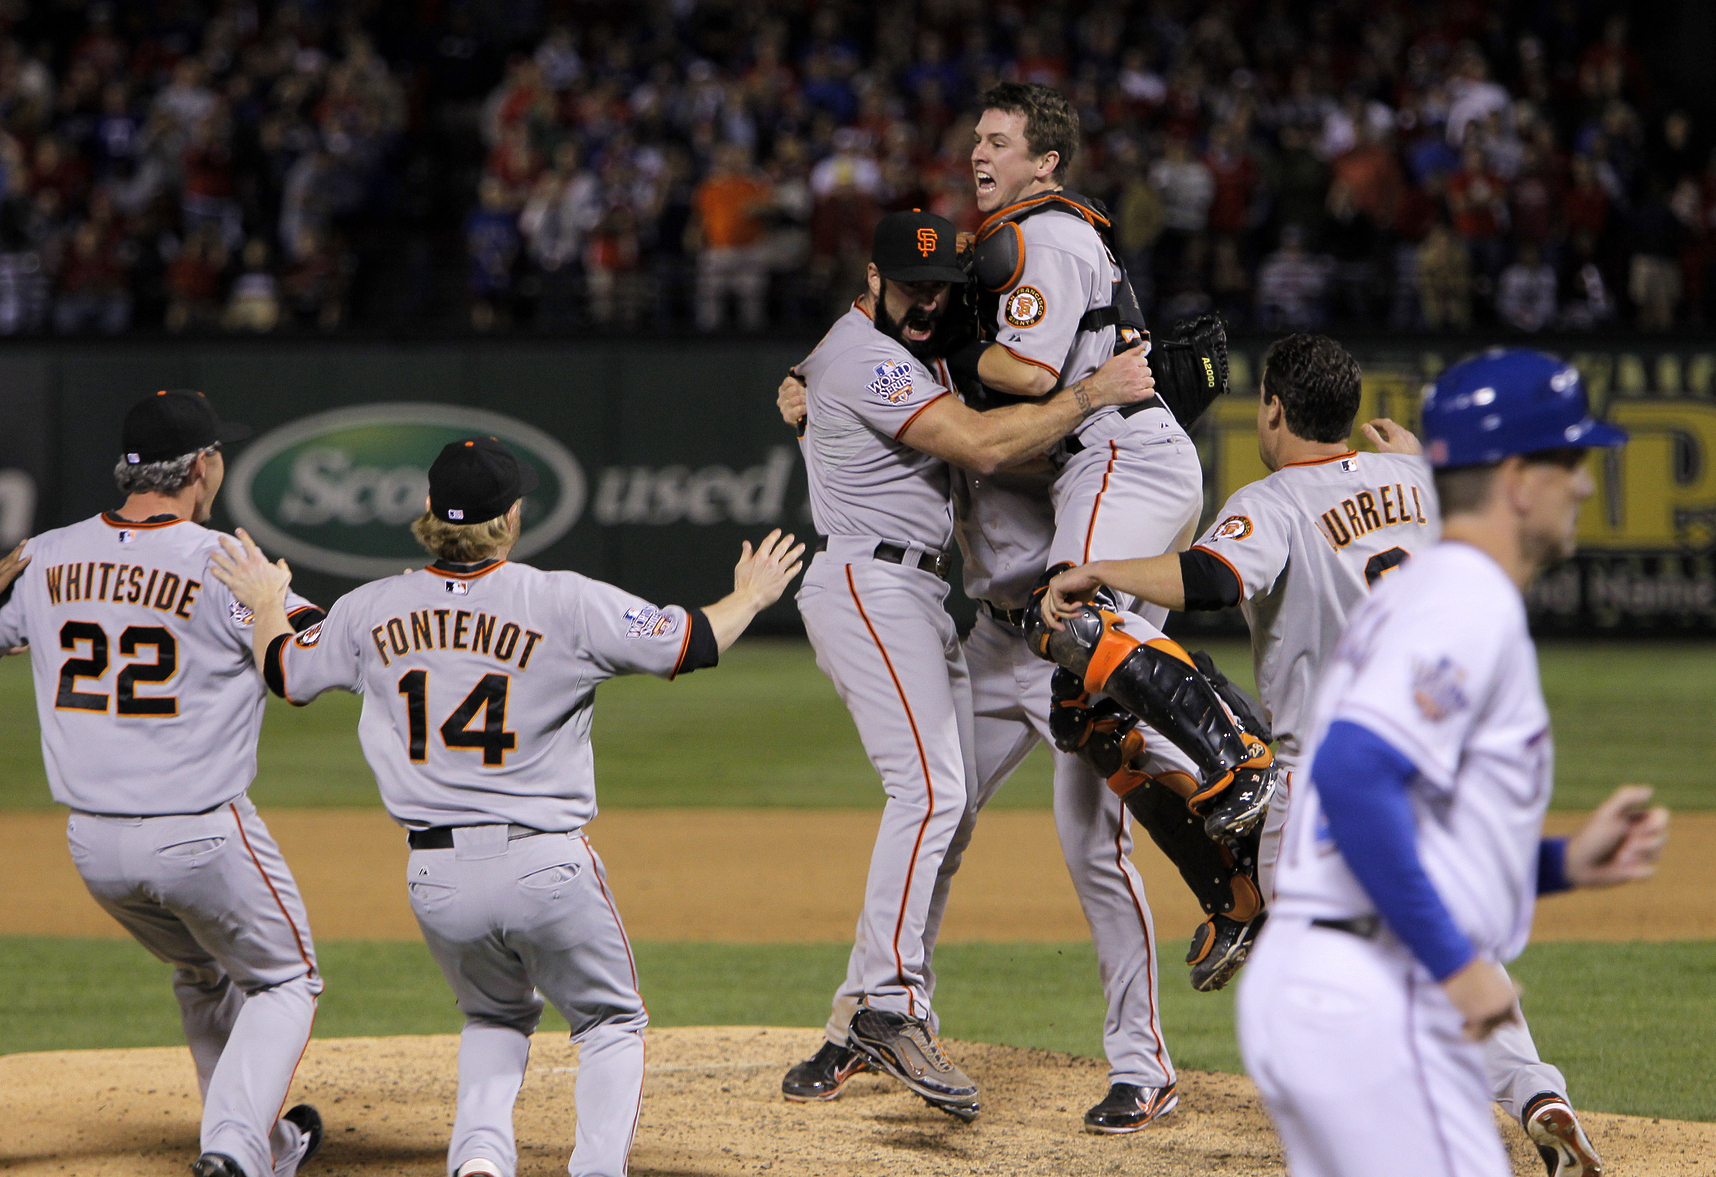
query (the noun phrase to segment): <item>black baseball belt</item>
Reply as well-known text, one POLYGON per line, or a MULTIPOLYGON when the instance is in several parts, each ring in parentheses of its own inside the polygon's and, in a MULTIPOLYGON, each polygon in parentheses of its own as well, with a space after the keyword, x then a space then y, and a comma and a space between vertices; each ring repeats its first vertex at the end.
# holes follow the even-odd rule
MULTIPOLYGON (((1165 406, 1164 401, 1152 394, 1141 401, 1119 407, 1117 411, 1123 418, 1127 418, 1141 411, 1165 406)), ((1082 451, 1086 446, 1075 433, 1069 433, 1062 441, 1062 447, 1068 455, 1082 451)))
POLYGON ((1028 613, 1027 608, 1006 609, 984 599, 979 599, 977 603, 980 610, 998 623, 1019 631, 1023 631, 1028 613))
MULTIPOLYGON (((915 568, 931 573, 943 580, 948 580, 951 573, 951 558, 948 553, 922 550, 914 554, 907 548, 881 540, 875 546, 872 553, 873 559, 915 568)), ((826 551, 829 543, 828 537, 818 537, 810 548, 813 553, 826 551)))
POLYGON ((1314 918, 1310 921, 1312 926, 1340 931, 1367 940, 1375 939, 1383 929, 1383 922, 1380 916, 1373 914, 1341 919, 1314 918))
MULTIPOLYGON (((454 830, 460 828, 477 828, 470 827, 438 826, 408 831, 408 843, 411 850, 449 849, 454 847, 454 830)), ((548 832, 517 824, 508 824, 508 841, 515 840, 548 832)))

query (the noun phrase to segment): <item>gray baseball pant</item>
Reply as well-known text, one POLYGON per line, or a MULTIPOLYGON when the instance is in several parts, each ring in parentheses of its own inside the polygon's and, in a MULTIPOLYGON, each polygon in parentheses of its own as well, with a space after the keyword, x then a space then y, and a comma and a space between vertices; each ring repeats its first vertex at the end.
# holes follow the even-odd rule
MULTIPOLYGON (((1163 1038, 1159 1014, 1155 933, 1142 882, 1131 860, 1133 845, 1126 808, 1096 773, 1075 756, 1055 752, 1053 805, 1057 834, 1069 874, 1092 935, 1107 1006, 1103 1031, 1105 1053, 1110 1063, 1110 1081, 1157 1087, 1173 1082, 1175 1073, 1163 1038)), ((933 950, 954 873, 972 837, 979 812, 1040 741, 1051 741, 1047 721, 1053 665, 1032 655, 1021 634, 981 613, 964 646, 972 680, 977 788, 939 873, 927 938, 933 950)), ((1166 756, 1152 768, 1185 771, 1184 756, 1165 742, 1166 756)))
POLYGON ((249 1177, 292 1177, 300 1141, 299 1128, 279 1118, 299 1059, 307 1046, 321 985, 305 910, 294 879, 275 842, 247 797, 201 814, 135 817, 70 813, 66 827, 70 854, 92 897, 150 952, 175 967, 174 989, 203 1100, 200 1148, 232 1157, 249 1177))
POLYGON ((827 1027, 828 1040, 844 1045, 851 1017, 861 1005, 932 1019, 924 935, 938 870, 965 811, 972 776, 970 683, 955 627, 944 606, 949 585, 930 572, 870 558, 876 540, 832 537, 827 551, 815 555, 796 597, 819 665, 848 707, 887 796, 874 848, 847 976, 837 992, 827 1027))
POLYGON ((453 848, 412 850, 408 862, 409 897, 422 933, 466 1017, 459 1050, 459 1091, 447 1167, 449 1175, 473 1157, 491 1159, 506 1177, 515 1174, 518 1158, 511 1116, 545 998, 565 1017, 580 1048, 575 1092, 576 1130, 568 1171, 574 1177, 624 1177, 641 1107, 647 1013, 639 992, 630 945, 606 882, 604 865, 581 832, 524 834, 520 827, 484 825, 455 829, 453 848))

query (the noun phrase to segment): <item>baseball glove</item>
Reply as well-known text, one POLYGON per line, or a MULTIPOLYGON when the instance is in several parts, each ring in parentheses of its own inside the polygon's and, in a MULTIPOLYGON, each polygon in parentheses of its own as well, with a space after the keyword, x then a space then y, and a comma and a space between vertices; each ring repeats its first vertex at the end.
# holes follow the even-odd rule
POLYGON ((1182 425, 1189 428, 1229 386, 1226 327, 1218 315, 1208 314, 1186 322, 1177 323, 1166 332, 1154 335, 1148 361, 1155 379, 1155 391, 1182 425))

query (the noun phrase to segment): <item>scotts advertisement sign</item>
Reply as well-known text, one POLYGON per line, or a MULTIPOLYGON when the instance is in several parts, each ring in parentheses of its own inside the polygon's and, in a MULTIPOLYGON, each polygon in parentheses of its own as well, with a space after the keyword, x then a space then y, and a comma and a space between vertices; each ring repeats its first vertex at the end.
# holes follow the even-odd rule
POLYGON ((477 409, 429 403, 397 403, 340 409, 303 418, 261 436, 242 451, 230 470, 230 510, 261 546, 307 568, 346 578, 369 579, 396 574, 406 567, 421 566, 425 556, 407 527, 424 512, 430 465, 445 444, 475 435, 494 435, 537 472, 540 486, 523 502, 522 534, 514 552, 523 559, 550 546, 573 526, 584 511, 587 490, 584 472, 572 454, 549 434, 510 417, 477 409))

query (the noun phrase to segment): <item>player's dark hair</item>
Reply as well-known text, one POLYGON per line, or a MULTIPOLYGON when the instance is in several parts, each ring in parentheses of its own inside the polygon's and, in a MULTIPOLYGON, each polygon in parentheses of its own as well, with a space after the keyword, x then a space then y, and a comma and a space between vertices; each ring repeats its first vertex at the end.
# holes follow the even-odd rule
MULTIPOLYGON (((1444 519, 1452 515, 1482 512, 1487 505, 1491 495, 1495 473, 1501 462, 1467 465, 1434 470, 1434 482, 1440 513, 1444 519)), ((1521 455, 1523 464, 1553 464, 1571 470, 1583 461, 1588 451, 1580 447, 1560 447, 1521 455)))
POLYGON ((473 563, 495 556, 500 549, 516 541, 517 537, 509 518, 510 512, 477 524, 452 524, 439 519, 432 513, 426 512, 410 525, 413 535, 426 550, 439 559, 454 563, 473 563))
POLYGON ((1080 120, 1076 110, 1065 96, 1050 87, 1036 83, 1007 82, 994 86, 981 97, 981 110, 996 110, 1023 116, 1026 147, 1031 154, 1039 157, 1051 151, 1057 152, 1059 157, 1054 177, 1057 182, 1063 181, 1081 142, 1080 120))
POLYGON ((1282 402, 1286 426, 1296 437, 1317 443, 1342 443, 1350 437, 1361 399, 1361 371, 1355 359, 1340 345, 1327 336, 1303 333, 1290 335, 1272 343, 1264 355, 1262 393, 1265 400, 1276 399, 1282 402))

